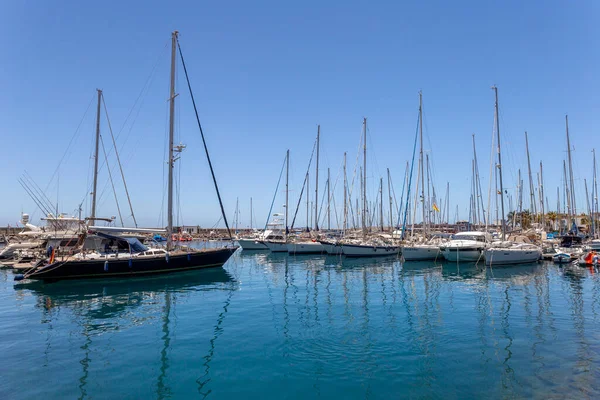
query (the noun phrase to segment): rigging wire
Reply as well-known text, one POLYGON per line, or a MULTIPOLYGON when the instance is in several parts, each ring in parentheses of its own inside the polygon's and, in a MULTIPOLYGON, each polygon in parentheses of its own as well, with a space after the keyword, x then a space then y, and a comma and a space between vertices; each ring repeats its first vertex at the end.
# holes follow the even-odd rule
POLYGON ((198 125, 201 135, 205 151, 213 180, 216 192, 219 202, 224 221, 229 235, 230 239, 233 239, 229 225, 226 216, 223 204, 219 190, 211 160, 209 154, 206 142, 203 131, 201 125, 195 101, 191 87, 191 85, 187 71, 180 44, 177 38, 177 44, 188 87, 192 101, 198 125))
MULTIPOLYGON (((101 96, 110 133, 112 139, 112 143, 114 147, 116 157, 119 167, 126 194, 132 217, 136 228, 138 227, 137 223, 133 209, 128 189, 120 159, 112 129, 109 117, 108 112, 103 93, 102 92, 101 96)), ((109 170, 109 175, 111 175, 110 172, 110 167, 109 170)))
MULTIPOLYGON (((298 202, 297 205, 291 225, 289 229, 293 229, 295 222, 300 206, 303 196, 304 190, 307 184, 307 179, 305 178, 298 198, 298 202)), ((316 138, 315 140, 312 152, 309 161, 307 169, 306 176, 308 177, 314 154, 315 154, 316 146, 316 138)))
POLYGON ((282 166, 282 167, 276 187, 276 188, 272 201, 266 221, 264 230, 266 231, 268 226, 269 219, 271 215, 276 197, 277 195, 283 172, 284 171, 287 159, 287 152, 282 166))
MULTIPOLYGON (((108 169, 109 177, 112 188, 118 212, 119 218, 120 218, 121 226, 124 227, 124 224, 117 195, 112 176, 110 169, 108 169)), ((103 153, 105 157, 107 164, 108 162, 107 155, 104 144, 103 137, 104 136, 100 135, 100 140, 102 148, 103 153)))
POLYGON ((54 178, 58 172, 61 165, 65 158, 69 152, 71 146, 80 129, 91 106, 95 97, 95 93, 91 99, 82 118, 79 123, 66 148, 64 153, 59 162, 46 187, 44 191, 48 191, 48 189, 54 178))
MULTIPOLYGON (((420 116, 417 119, 417 124, 413 149, 413 152, 409 177, 409 181, 407 189, 407 203, 404 212, 403 224, 402 225, 401 239, 404 239, 406 227, 406 223, 409 205, 410 199, 410 193, 412 182, 414 163, 416 152, 417 145, 419 134, 419 128, 420 116)), ((398 225, 400 225, 400 214, 398 220, 398 225)))

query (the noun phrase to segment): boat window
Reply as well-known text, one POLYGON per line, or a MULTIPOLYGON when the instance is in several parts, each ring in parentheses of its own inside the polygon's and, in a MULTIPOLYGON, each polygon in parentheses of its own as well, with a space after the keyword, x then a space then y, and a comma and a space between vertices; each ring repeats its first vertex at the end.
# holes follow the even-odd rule
POLYGON ((454 240, 470 240, 474 241, 485 242, 485 236, 475 235, 456 235, 454 238, 454 240))

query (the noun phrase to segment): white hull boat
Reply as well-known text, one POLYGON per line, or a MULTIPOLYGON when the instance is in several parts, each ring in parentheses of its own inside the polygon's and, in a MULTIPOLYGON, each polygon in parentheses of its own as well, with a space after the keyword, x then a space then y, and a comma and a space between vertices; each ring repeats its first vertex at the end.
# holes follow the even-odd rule
POLYGON ((490 247, 485 250, 485 259, 486 265, 503 265, 516 264, 531 263, 539 261, 542 255, 542 250, 537 246, 529 244, 525 245, 521 244, 514 245, 505 247, 499 246, 490 247))
POLYGON ((287 244, 286 242, 274 241, 268 241, 268 240, 264 242, 265 244, 271 252, 288 252, 287 244))
POLYGON ((561 264, 566 263, 570 263, 572 260, 571 255, 566 253, 556 253, 552 258, 553 262, 561 264))
POLYGON ((43 241, 27 241, 29 242, 14 243, 10 243, 3 248, 0 252, 0 260, 5 259, 9 260, 16 256, 20 251, 33 249, 42 245, 43 241))
POLYGON ((267 245, 262 241, 257 239, 238 239, 239 244, 243 250, 267 250, 269 249, 267 245))
POLYGON ((342 253, 342 245, 332 241, 319 241, 323 247, 326 253, 330 255, 341 255, 342 253))
POLYGON ((484 259, 484 252, 490 240, 490 235, 483 232, 473 231, 475 232, 463 232, 455 234, 452 240, 440 248, 445 259, 452 262, 477 262, 484 259))
POLYGON ((441 252, 439 246, 423 244, 411 245, 402 247, 401 250, 402 256, 405 261, 413 261, 430 260, 434 260, 441 257, 441 252))
POLYGON ((305 242, 293 242, 287 244, 287 250, 289 254, 322 254, 326 252, 322 244, 318 242, 307 241, 305 242))
POLYGON ((477 262, 483 259, 483 247, 479 248, 465 248, 456 247, 452 248, 445 248, 442 253, 445 259, 452 262, 477 262))
POLYGON ((350 257, 377 257, 398 255, 400 248, 396 246, 368 245, 369 244, 342 244, 342 252, 345 256, 350 257))

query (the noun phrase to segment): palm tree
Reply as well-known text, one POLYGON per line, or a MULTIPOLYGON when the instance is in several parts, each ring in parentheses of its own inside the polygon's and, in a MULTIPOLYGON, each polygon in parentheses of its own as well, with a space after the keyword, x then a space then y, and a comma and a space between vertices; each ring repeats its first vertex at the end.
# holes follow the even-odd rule
POLYGON ((555 226, 556 221, 558 218, 558 214, 555 212, 551 211, 546 214, 546 218, 552 222, 552 224, 551 228, 554 229, 555 229, 556 224, 555 226))

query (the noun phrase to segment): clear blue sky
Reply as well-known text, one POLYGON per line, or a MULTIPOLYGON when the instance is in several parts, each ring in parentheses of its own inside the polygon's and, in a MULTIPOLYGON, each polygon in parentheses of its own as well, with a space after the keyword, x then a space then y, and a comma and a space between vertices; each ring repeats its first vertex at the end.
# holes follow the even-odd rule
MULTIPOLYGON (((58 197, 61 212, 74 213, 88 191, 95 109, 93 102, 96 87, 103 89, 117 141, 126 148, 121 153, 135 211, 142 226, 154 226, 161 222, 167 112, 169 56, 167 46, 172 30, 179 29, 202 121, 230 219, 239 196, 242 226, 249 223, 249 197, 254 197, 256 219, 264 223, 286 149, 291 149, 291 198, 295 203, 319 123, 322 131, 322 167, 331 167, 333 180, 338 176, 344 150, 348 152, 350 175, 354 166, 364 115, 369 121, 369 192, 375 195, 377 182, 389 166, 399 196, 406 161, 411 157, 420 89, 424 96, 426 150, 431 154, 436 188, 441 195, 450 181, 452 215, 458 203, 462 219, 467 217, 471 160, 471 133, 476 134, 483 186, 487 194, 494 99, 490 85, 499 86, 506 186, 514 191, 518 168, 526 169, 523 131, 528 130, 534 168, 544 161, 545 182, 551 208, 556 206, 556 187, 561 184, 561 161, 565 156, 564 114, 569 113, 579 210, 584 209, 583 178, 591 179, 591 150, 598 142, 600 98, 598 50, 600 3, 593 1, 548 1, 458 2, 438 1, 420 2, 196 2, 41 2, 23 1, 3 2, 0 17, 2 64, 0 104, 0 158, 4 167, 0 199, 0 225, 15 224, 22 211, 34 214, 35 206, 16 180, 26 171, 42 186, 53 201, 58 197), (83 123, 59 169, 60 181, 50 180, 82 117, 83 123), (151 82, 122 131, 122 126, 149 77, 151 82)), ((186 224, 214 225, 220 214, 182 73, 178 79, 178 136, 188 147, 182 158, 181 216, 186 224)), ((105 168, 99 177, 102 193, 98 215, 117 215, 105 168)), ((116 186, 123 213, 129 215, 121 183, 116 186)), ((107 147, 110 141, 105 116, 102 125, 107 147)), ((336 199, 339 206, 342 194, 338 189, 336 199)))

